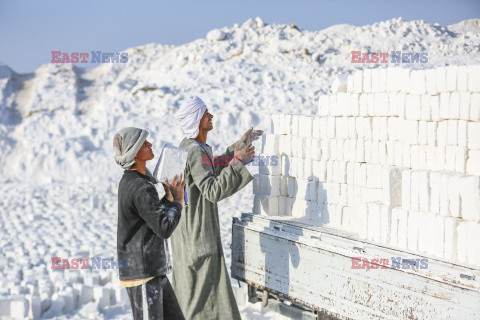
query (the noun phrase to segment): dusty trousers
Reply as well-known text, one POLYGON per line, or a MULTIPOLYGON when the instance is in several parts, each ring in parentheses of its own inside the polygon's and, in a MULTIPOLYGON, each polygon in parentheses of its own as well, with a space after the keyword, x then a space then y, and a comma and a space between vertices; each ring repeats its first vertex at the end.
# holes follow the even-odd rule
POLYGON ((132 308, 133 316, 133 320, 142 320, 185 319, 182 312, 172 287, 167 277, 165 276, 158 276, 144 284, 138 286, 126 288, 128 293, 132 308))

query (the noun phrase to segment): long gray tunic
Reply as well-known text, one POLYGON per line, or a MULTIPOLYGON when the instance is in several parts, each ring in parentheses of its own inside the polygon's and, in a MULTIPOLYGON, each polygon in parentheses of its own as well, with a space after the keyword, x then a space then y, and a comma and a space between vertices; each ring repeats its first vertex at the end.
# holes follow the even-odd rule
MULTIPOLYGON (((217 202, 229 197, 241 189, 253 179, 248 170, 240 161, 232 160, 228 165, 216 166, 207 157, 213 157, 211 147, 202 145, 193 139, 184 138, 179 147, 188 151, 187 164, 184 172, 188 199, 188 204, 184 206, 181 219, 175 231, 171 237, 173 256, 173 284, 175 292, 186 319, 241 319, 234 296, 226 266, 222 247, 217 202)), ((233 156, 235 144, 229 147, 224 155, 233 156)), ((246 146, 242 142, 241 147, 246 146)))

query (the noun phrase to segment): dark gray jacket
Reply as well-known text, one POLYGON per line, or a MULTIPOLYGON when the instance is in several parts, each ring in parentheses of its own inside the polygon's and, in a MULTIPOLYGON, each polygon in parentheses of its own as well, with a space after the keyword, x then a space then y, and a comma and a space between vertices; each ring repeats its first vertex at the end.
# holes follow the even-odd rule
POLYGON ((125 170, 119 185, 118 194, 118 214, 117 245, 118 261, 122 261, 122 267, 119 268, 120 280, 129 280, 164 275, 171 270, 171 266, 166 239, 170 237, 179 222, 181 215, 182 205, 176 202, 170 202, 164 198, 160 200, 154 184, 156 182, 154 178, 132 170, 125 170))

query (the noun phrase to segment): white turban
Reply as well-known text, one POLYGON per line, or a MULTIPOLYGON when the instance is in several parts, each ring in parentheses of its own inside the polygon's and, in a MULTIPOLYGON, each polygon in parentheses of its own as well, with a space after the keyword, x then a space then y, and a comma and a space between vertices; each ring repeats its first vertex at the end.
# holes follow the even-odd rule
POLYGON ((149 132, 145 130, 132 127, 122 128, 114 137, 113 145, 115 152, 115 160, 121 167, 125 169, 129 169, 136 162, 134 159, 136 155, 142 146, 146 139, 149 134, 149 132))
POLYGON ((179 109, 175 116, 176 119, 182 128, 187 138, 197 138, 199 131, 199 124, 202 117, 207 107, 203 101, 199 97, 195 96, 192 96, 188 98, 181 104, 179 109))

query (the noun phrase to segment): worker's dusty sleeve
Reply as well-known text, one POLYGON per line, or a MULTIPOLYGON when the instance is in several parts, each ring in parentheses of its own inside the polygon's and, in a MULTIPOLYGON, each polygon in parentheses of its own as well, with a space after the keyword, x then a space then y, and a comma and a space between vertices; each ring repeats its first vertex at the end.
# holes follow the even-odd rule
POLYGON ((241 189, 253 179, 251 175, 245 166, 241 162, 234 158, 228 164, 216 177, 210 164, 208 165, 208 161, 202 162, 202 158, 208 155, 199 148, 195 148, 189 152, 187 164, 195 184, 198 188, 203 196, 209 201, 214 203, 222 200, 232 195, 241 189))
MULTIPOLYGON (((222 170, 226 168, 233 157, 234 155, 236 145, 240 140, 233 143, 235 144, 230 145, 222 155, 218 156, 218 160, 215 163, 215 171, 218 177, 222 170)), ((241 141, 239 147, 239 149, 243 149, 246 145, 243 141, 241 141)))
POLYGON ((146 184, 137 190, 134 199, 134 203, 139 215, 155 233, 158 236, 164 239, 168 239, 178 224, 181 216, 182 205, 176 202, 171 202, 165 199, 160 200, 156 189, 153 184, 146 184))

